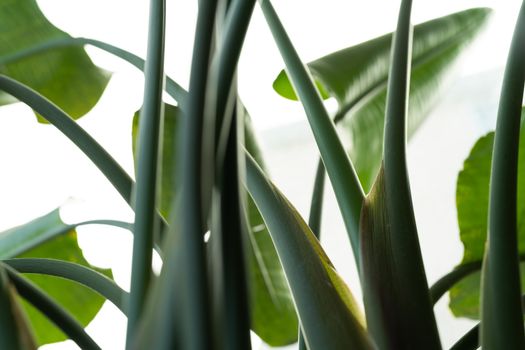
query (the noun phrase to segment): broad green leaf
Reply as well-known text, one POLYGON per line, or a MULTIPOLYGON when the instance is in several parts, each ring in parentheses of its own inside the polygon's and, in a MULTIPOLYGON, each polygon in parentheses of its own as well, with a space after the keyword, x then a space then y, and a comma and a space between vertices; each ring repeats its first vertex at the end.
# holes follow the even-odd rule
MULTIPOLYGON (((491 162, 494 138, 494 132, 490 132, 476 142, 465 162, 457 180, 457 190, 456 194, 457 214, 461 240, 464 246, 464 253, 461 264, 481 260, 484 254, 487 231, 489 187, 491 162)), ((450 308, 455 316, 479 319, 480 281, 480 273, 478 272, 469 276, 454 286, 450 291, 450 308)), ((521 254, 525 253, 525 128, 523 122, 520 131, 520 141, 518 177, 518 240, 519 250, 521 254)), ((525 268, 521 270, 522 289, 525 289, 525 268)), ((525 115, 525 110, 522 110, 522 122, 525 115)))
MULTIPOLYGON (((290 344, 297 340, 298 321, 285 277, 272 241, 263 220, 252 199, 248 197, 248 211, 251 230, 249 240, 249 274, 252 328, 268 345, 279 346, 290 344)), ((177 162, 171 163, 173 161, 172 154, 178 146, 178 137, 177 132, 178 120, 182 115, 179 108, 165 103, 165 113, 164 120, 161 188, 159 201, 161 214, 166 215, 171 212, 171 205, 176 194, 174 190, 176 181, 175 175, 177 162)), ((239 111, 245 119, 245 143, 247 148, 261 166, 265 163, 252 130, 250 118, 245 108, 241 104, 239 111)), ((135 149, 139 112, 134 115, 133 126, 133 149, 135 149)))
MULTIPOLYGON (((339 124, 339 133, 349 141, 348 151, 365 191, 369 190, 378 171, 381 160, 386 94, 386 84, 389 64, 392 35, 389 34, 331 54, 307 64, 325 98, 332 95, 338 102, 340 108, 334 120, 339 124)), ((477 8, 457 13, 414 26, 408 124, 408 136, 410 137, 424 120, 429 109, 435 101, 445 76, 458 56, 479 31, 490 13, 489 9, 477 8)), ((274 89, 285 98, 296 99, 293 89, 283 70, 274 82, 274 89)))
POLYGON ((251 156, 247 155, 247 188, 258 207, 268 227, 289 284, 305 337, 306 342, 311 349, 369 349, 374 348, 364 327, 364 320, 350 291, 344 282, 339 276, 317 240, 307 225, 295 209, 282 194, 266 177, 251 156))
MULTIPOLYGON (((109 73, 96 67, 81 47, 64 47, 41 51, 35 54, 27 54, 35 47, 44 45, 62 38, 69 38, 69 35, 52 25, 41 12, 35 0, 0 0, 0 31, 2 35, 0 50, 0 74, 4 74, 17 80, 31 87, 52 101, 74 118, 78 118, 85 114, 97 103, 109 80, 109 73)), ((4 93, 0 93, 0 106, 17 101, 4 93)))
MULTIPOLYGON (((58 209, 28 223, 11 229, 0 234, 0 244, 3 248, 0 257, 4 259, 15 257, 31 257, 59 259, 87 266, 111 278, 111 271, 106 269, 98 269, 90 265, 82 255, 82 251, 78 245, 75 230, 61 220, 58 209)), ((85 327, 98 312, 104 302, 104 298, 91 290, 74 282, 56 277, 28 274, 27 277, 65 308, 85 327)), ((66 340, 66 336, 35 309, 26 302, 22 301, 34 330, 36 340, 39 345, 66 340)))

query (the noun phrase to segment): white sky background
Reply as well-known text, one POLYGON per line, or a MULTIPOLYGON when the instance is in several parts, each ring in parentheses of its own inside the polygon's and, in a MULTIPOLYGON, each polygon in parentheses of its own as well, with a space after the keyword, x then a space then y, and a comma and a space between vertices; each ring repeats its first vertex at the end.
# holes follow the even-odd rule
MULTIPOLYGON (((73 145, 51 126, 37 125, 31 111, 20 104, 0 108, 0 159, 5 169, 0 175, 0 213, 0 230, 28 221, 66 203, 63 213, 66 220, 73 221, 89 218, 115 218, 133 221, 131 212, 101 174, 73 145)), ((273 0, 274 5, 301 57, 305 62, 393 30, 395 26, 399 1, 383 0, 352 1, 348 0, 273 0)), ((474 139, 484 131, 483 127, 460 124, 467 135, 467 141, 458 137, 461 146, 448 142, 437 146, 424 148, 427 143, 444 142, 416 136, 413 143, 419 146, 410 149, 412 188, 415 194, 416 214, 423 213, 418 219, 419 229, 440 224, 453 231, 452 247, 422 238, 424 252, 438 246, 448 255, 444 259, 435 254, 425 261, 430 266, 429 280, 433 281, 457 263, 462 255, 458 239, 453 195, 456 174, 474 139), (431 153, 437 157, 446 152, 457 153, 459 148, 459 154, 444 157, 454 159, 442 173, 444 178, 432 178, 437 171, 433 168, 418 168, 431 153), (450 195, 437 204, 434 195, 440 191, 450 195), (432 212, 446 207, 444 217, 432 217, 432 212)), ((74 36, 83 36, 108 42, 145 57, 148 3, 144 0, 39 0, 39 4, 46 15, 55 25, 74 36)), ((256 7, 239 66, 239 86, 241 96, 252 116, 257 131, 270 130, 305 118, 300 105, 279 97, 270 86, 283 64, 260 10, 256 7)), ((133 173, 131 151, 131 117, 140 106, 142 98, 142 78, 139 72, 120 60, 93 48, 87 48, 95 63, 115 73, 99 104, 79 122, 112 153, 128 172, 133 173)), ((465 77, 503 65, 520 1, 414 0, 413 24, 471 7, 488 6, 497 10, 487 31, 464 59, 459 75, 465 77)), ((263 142, 275 181, 298 207, 303 215, 308 215, 308 199, 312 185, 316 153, 308 129, 300 127, 293 132, 265 132, 263 142), (306 165, 302 168, 290 165, 293 158, 298 165, 303 158, 306 165)), ((197 1, 168 1, 166 72, 185 87, 188 83, 197 1)), ((117 282, 127 290, 129 283, 131 240, 127 232, 98 227, 79 230, 79 239, 87 257, 94 264, 112 268, 117 282)), ((106 302, 99 317, 88 326, 88 330, 105 349, 122 349, 124 342, 125 320, 113 306, 106 302)), ((345 261, 353 261, 337 250, 340 241, 326 241, 327 251, 353 289, 355 272, 346 266, 345 261)), ((465 323, 448 323, 442 330, 447 345, 456 338, 465 323)), ((439 110, 446 114, 457 112, 458 98, 449 96, 439 110)), ((433 126, 438 118, 432 118, 423 127, 428 135, 433 135, 433 126)), ((74 344, 66 342, 46 349, 74 349, 74 344)), ((447 312, 443 302, 439 312, 447 312)), ((338 224, 340 219, 336 217, 332 221, 338 224)))

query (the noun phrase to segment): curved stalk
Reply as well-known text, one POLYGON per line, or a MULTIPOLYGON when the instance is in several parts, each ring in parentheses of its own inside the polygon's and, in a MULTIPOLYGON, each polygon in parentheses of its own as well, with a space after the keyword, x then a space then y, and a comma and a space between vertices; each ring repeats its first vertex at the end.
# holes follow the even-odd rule
POLYGON ((45 119, 56 127, 78 147, 96 165, 117 190, 126 201, 131 204, 131 192, 134 185, 134 181, 107 151, 69 116, 57 106, 30 88, 4 75, 0 75, 0 89, 15 97, 26 104, 37 112, 45 119))
MULTIPOLYGON (((456 266, 453 270, 442 277, 431 286, 429 290, 433 304, 436 304, 442 296, 454 286, 454 285, 470 275, 481 270, 482 266, 482 260, 478 260, 456 266)), ((520 254, 519 258, 520 262, 525 261, 525 254, 520 254)))
POLYGON ((222 157, 228 139, 231 121, 231 113, 225 113, 227 108, 227 103, 230 99, 231 91, 238 62, 242 47, 251 18, 256 0, 237 0, 232 2, 225 18, 223 39, 218 51, 217 58, 212 71, 215 75, 209 78, 216 84, 216 109, 217 123, 215 139, 216 139, 216 148, 220 165, 222 157))
MULTIPOLYGON (((480 322, 473 327, 458 340, 449 350, 475 350, 479 348, 480 344, 479 332, 480 326, 480 322)), ((525 303, 525 295, 522 295, 522 302, 525 303)))
MULTIPOLYGON (((107 225, 126 229, 131 231, 132 227, 132 224, 120 221, 112 220, 91 220, 74 224, 60 226, 58 229, 50 230, 34 239, 25 240, 18 245, 18 246, 7 251, 2 251, 2 258, 8 259, 16 257, 58 236, 63 235, 69 232, 79 226, 95 224, 98 225, 107 225)), ((16 231, 12 234, 16 235, 16 231)))
POLYGON ((61 260, 44 258, 18 258, 16 259, 10 259, 2 260, 2 262, 20 273, 41 274, 59 277, 73 281, 83 285, 91 289, 110 301, 127 316, 127 304, 128 293, 121 288, 112 280, 106 276, 92 269, 82 265, 61 260))
POLYGON ((99 350, 101 349, 91 337, 86 332, 80 324, 64 309, 40 289, 21 276, 10 267, 4 264, 4 266, 10 279, 16 288, 19 295, 31 304, 60 329, 82 349, 89 350, 99 350))
POLYGON ((335 127, 324 106, 320 96, 310 75, 300 59, 274 9, 269 0, 261 0, 259 3, 285 64, 288 73, 298 96, 302 103, 304 108, 322 158, 333 186, 337 199, 351 243, 355 259, 359 263, 359 224, 361 208, 364 198, 364 193, 354 168, 336 132, 335 127))
POLYGON ((160 131, 163 123, 162 96, 164 84, 164 72, 165 0, 152 0, 150 3, 147 56, 145 67, 144 98, 138 133, 137 180, 134 197, 135 216, 130 297, 126 345, 129 350, 137 325, 143 313, 143 309, 152 278, 152 259, 154 238, 159 235, 159 222, 156 215, 157 182, 159 165, 160 147, 162 135, 160 131))
MULTIPOLYGON (((63 47, 90 45, 96 47, 124 60, 144 72, 145 60, 134 54, 118 47, 101 41, 87 38, 75 38, 69 37, 67 38, 54 39, 43 43, 38 44, 20 51, 14 54, 3 56, 0 60, 0 65, 5 65, 31 56, 43 52, 63 47)), ((166 90, 170 96, 174 98, 178 103, 182 105, 187 95, 187 91, 172 79, 166 76, 166 90)))
MULTIPOLYGON (((135 185, 134 181, 118 163, 98 142, 81 127, 66 113, 50 101, 35 91, 21 83, 6 76, 0 74, 0 89, 10 94, 36 111, 45 119, 52 124, 77 146, 97 167, 105 176, 119 193, 124 200, 133 208, 132 203, 132 189, 135 185)), ((160 214, 157 214, 163 229, 167 224, 160 214)))
POLYGON ((482 261, 481 260, 472 262, 462 264, 454 268, 454 270, 450 272, 441 278, 432 285, 429 289, 430 296, 433 304, 436 304, 443 295, 448 291, 457 283, 468 276, 480 270, 482 266, 482 261))

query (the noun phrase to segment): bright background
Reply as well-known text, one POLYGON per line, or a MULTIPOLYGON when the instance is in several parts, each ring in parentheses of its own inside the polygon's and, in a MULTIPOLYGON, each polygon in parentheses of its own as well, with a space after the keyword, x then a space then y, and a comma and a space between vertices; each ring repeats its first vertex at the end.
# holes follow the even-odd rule
MULTIPOLYGON (((488 28, 458 66, 456 79, 410 144, 408 161, 417 219, 428 278, 431 283, 454 267, 461 259, 462 247, 459 241, 455 205, 455 181, 463 161, 477 138, 493 128, 502 71, 520 1, 414 0, 413 24, 471 7, 488 6, 496 10, 488 28)), ((132 221, 132 213, 116 192, 83 154, 51 126, 37 124, 31 111, 20 103, 0 109, 0 161, 4 166, 0 176, 0 213, 0 230, 21 224, 61 206, 64 219, 70 222, 92 218, 111 218, 132 221)), ((300 105, 280 97, 272 90, 271 83, 284 66, 257 5, 239 66, 239 92, 252 116, 274 180, 306 218, 318 154, 300 105)), ((273 0, 274 5, 304 62, 391 31, 395 26, 399 1, 379 0, 356 1, 352 0, 273 0)), ((145 57, 148 3, 144 0, 39 0, 39 4, 44 13, 55 25, 71 34, 105 41, 145 57)), ((132 174, 133 168, 131 149, 131 118, 141 104, 143 79, 139 72, 122 61, 94 48, 87 49, 96 64, 115 73, 99 103, 80 123, 89 132, 132 174)), ((128 290, 132 240, 126 231, 95 226, 79 229, 79 241, 88 260, 95 265, 112 268, 117 283, 128 290)), ((187 88, 197 1, 168 1, 166 72, 187 88)), ((361 296, 345 232, 331 190, 327 193, 323 230, 323 246, 357 297, 361 296)), ((104 349, 124 349, 125 319, 111 303, 106 303, 97 317, 88 327, 88 331, 104 349)), ((456 320, 448 313, 446 296, 435 308, 444 345, 451 344, 473 324, 466 320, 456 320)), ((68 341, 45 349, 76 349, 75 345, 68 341)), ((256 339, 254 349, 263 347, 256 339)))

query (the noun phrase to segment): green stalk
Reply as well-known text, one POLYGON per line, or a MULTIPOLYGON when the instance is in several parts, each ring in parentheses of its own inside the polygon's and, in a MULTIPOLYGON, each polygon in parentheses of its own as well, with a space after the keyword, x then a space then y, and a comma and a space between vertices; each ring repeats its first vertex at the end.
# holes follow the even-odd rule
MULTIPOLYGON (((124 60, 142 71, 144 70, 145 60, 136 55, 120 48, 104 42, 87 38, 78 38, 66 37, 68 38, 52 39, 46 42, 40 43, 10 55, 3 56, 0 60, 0 65, 4 65, 50 50, 58 49, 64 47, 90 45, 96 47, 124 60)), ((179 104, 183 104, 187 94, 185 90, 171 78, 166 77, 166 90, 179 104)))
MULTIPOLYGON (((219 43, 211 67, 207 95, 208 102, 205 113, 205 122, 207 126, 204 130, 203 140, 206 142, 203 146, 204 151, 203 172, 211 174, 215 172, 214 164, 223 164, 225 151, 230 129, 232 110, 235 106, 236 92, 232 90, 237 64, 256 0, 236 0, 228 4, 224 3, 223 7, 228 7, 226 16, 218 16, 219 20, 224 17, 224 21, 217 21, 216 26, 218 30, 217 35, 219 43), (230 107, 230 113, 226 110, 230 107), (233 94, 234 98, 230 98, 233 94)), ((205 178, 209 180, 203 184, 204 192, 211 194, 214 177, 205 178)), ((210 199, 205 199, 205 203, 210 203, 210 199)), ((224 9, 218 9, 218 13, 224 9)), ((209 211, 208 207, 204 215, 209 211)))
POLYGON ((190 349, 210 349, 210 344, 208 335, 212 334, 210 326, 206 259, 202 234, 202 225, 208 219, 203 216, 203 198, 209 198, 208 194, 202 192, 202 185, 205 177, 211 175, 202 173, 203 147, 204 113, 206 102, 206 94, 208 78, 208 69, 210 61, 215 16, 217 4, 217 0, 201 0, 199 8, 191 71, 189 94, 184 107, 185 117, 182 122, 182 146, 180 150, 182 163, 180 178, 181 182, 181 199, 179 208, 178 223, 180 230, 181 274, 187 278, 178 281, 182 299, 181 304, 183 335, 183 347, 190 349))
POLYGON ((18 258, 16 259, 10 259, 2 260, 2 262, 20 273, 41 274, 59 277, 73 281, 83 285, 91 289, 110 301, 122 311, 126 316, 127 312, 127 303, 128 293, 121 288, 111 279, 97 271, 82 265, 65 261, 55 259, 39 258, 18 258))
POLYGON ((164 83, 165 0, 151 0, 150 5, 147 57, 145 67, 144 100, 139 123, 137 157, 137 181, 134 200, 135 213, 132 270, 126 346, 129 350, 138 322, 142 315, 144 305, 152 278, 152 257, 154 237, 158 235, 159 225, 156 214, 157 180, 158 176, 162 121, 163 115, 162 106, 162 95, 164 83))
POLYGON ((82 349, 87 350, 100 350, 100 348, 77 321, 64 309, 41 290, 30 282, 21 276, 15 271, 7 265, 3 265, 9 277, 16 289, 19 295, 30 303, 61 330, 82 349))
POLYGON ((514 33, 505 71, 499 105, 493 152, 493 156, 490 182, 487 255, 484 264, 484 273, 482 281, 481 342, 484 349, 525 349, 525 338, 523 326, 523 316, 521 310, 521 293, 517 235, 517 178, 520 122, 525 76, 525 1, 521 8, 514 33))
POLYGON ((325 168, 323 163, 319 160, 318 166, 316 172, 313 192, 312 196, 308 223, 312 231, 318 240, 320 240, 321 234, 322 210, 324 192, 325 178, 325 168))
POLYGON ((131 204, 131 193, 134 182, 131 178, 125 171, 103 147, 74 121, 74 120, 58 107, 36 92, 28 87, 6 76, 0 75, 0 89, 15 97, 26 104, 37 112, 45 119, 56 127, 78 147, 101 171, 125 200, 131 204))
MULTIPOLYGON (((229 7, 225 20, 223 41, 219 47, 217 59, 213 71, 216 75, 211 79, 215 78, 217 86, 216 106, 217 126, 215 134, 217 154, 224 154, 224 151, 220 152, 221 149, 224 150, 228 141, 232 113, 225 113, 227 102, 231 93, 233 80, 241 51, 254 8, 255 0, 235 0, 229 7)), ((219 164, 221 158, 219 155, 219 164)))
POLYGON ((260 0, 259 3, 285 64, 289 76, 299 98, 303 105, 324 163, 333 186, 355 257, 356 261, 359 262, 359 222, 364 193, 354 168, 338 136, 333 122, 328 114, 312 79, 305 66, 301 61, 274 9, 269 0, 260 0))
POLYGON ((482 260, 462 264, 456 267, 450 272, 441 278, 432 285, 429 289, 430 297, 431 295, 432 304, 436 304, 443 295, 448 291, 457 283, 466 277, 480 270, 482 266, 482 260))
POLYGON ((392 52, 387 94, 383 156, 383 165, 363 208, 361 226, 361 275, 368 328, 380 348, 441 349, 440 341, 429 295, 414 215, 406 163, 406 119, 409 85, 412 30, 410 22, 412 0, 402 0, 396 32, 393 37, 392 52))
MULTIPOLYGON (((132 205, 132 189, 135 185, 134 181, 118 163, 96 140, 83 129, 66 113, 46 98, 30 88, 6 76, 0 74, 0 90, 3 90, 27 105, 37 112, 45 119, 52 124, 77 146, 94 164, 104 175, 127 203, 134 209, 132 205)), ((166 226, 166 222, 160 214, 157 214, 161 227, 161 234, 166 226)))
MULTIPOLYGON (((250 333, 250 316, 248 299, 246 262, 247 258, 245 252, 247 232, 246 233, 247 224, 244 220, 245 206, 242 198, 244 194, 241 190, 239 180, 244 177, 244 172, 240 172, 244 167, 244 157, 239 155, 239 144, 243 143, 240 137, 243 131, 242 118, 237 118, 237 113, 232 111, 230 134, 221 171, 222 175, 218 180, 217 206, 220 212, 214 215, 218 221, 213 227, 213 233, 210 239, 212 254, 212 277, 214 284, 215 338, 219 348, 244 350, 251 348, 250 333)), ((234 100, 238 97, 234 88, 235 93, 230 96, 234 100)))
POLYGON ((31 228, 14 228, 0 233, 3 236, 0 242, 8 242, 7 245, 12 247, 0 249, 0 256, 5 259, 14 258, 58 236, 64 235, 79 226, 92 224, 107 225, 131 230, 132 224, 119 221, 109 220, 92 220, 69 225, 65 224, 47 231, 41 234, 36 238, 28 239, 25 233, 31 228), (12 242, 16 241, 16 247, 14 247, 15 243, 12 242), (10 242, 7 240, 14 240, 10 242))
MULTIPOLYGON (((324 165, 321 160, 318 163, 315 179, 310 209, 308 225, 317 239, 320 241, 321 235, 321 229, 322 211, 324 190, 325 178, 325 170, 324 165)), ((300 326, 299 330, 298 343, 298 350, 307 350, 307 348, 302 329, 300 326)))
POLYGON ((37 348, 32 332, 30 330, 27 318, 21 307, 17 302, 15 295, 16 291, 8 277, 4 267, 0 264, 0 349, 32 350, 37 348))
MULTIPOLYGON (((433 304, 436 304, 443 295, 448 291, 457 283, 474 273, 479 271, 482 267, 482 260, 478 260, 463 264, 456 267, 450 272, 441 278, 432 285, 429 290, 433 304)), ((519 257, 520 262, 525 261, 525 254, 520 254, 519 257)))

